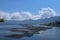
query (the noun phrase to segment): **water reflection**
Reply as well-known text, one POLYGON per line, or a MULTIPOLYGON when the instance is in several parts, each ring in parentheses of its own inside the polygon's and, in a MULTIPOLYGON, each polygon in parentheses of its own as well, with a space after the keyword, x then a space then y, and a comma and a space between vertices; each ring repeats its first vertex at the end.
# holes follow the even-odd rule
POLYGON ((23 34, 15 34, 7 35, 6 37, 18 38, 27 37, 32 37, 33 35, 34 34, 25 33, 23 34))
POLYGON ((60 28, 54 27, 51 29, 50 29, 46 27, 37 27, 39 28, 33 27, 28 28, 26 27, 25 29, 21 27, 18 25, 13 25, 15 26, 11 25, 7 26, 8 25, 0 25, 0 40, 60 40, 60 28), (38 29, 38 30, 37 31, 37 29, 38 29), (47 29, 48 29, 48 30, 47 31, 47 29), (28 31, 27 32, 27 30, 28 30, 28 31))
POLYGON ((6 37, 17 38, 29 37, 31 37, 35 34, 40 34, 40 31, 44 31, 48 29, 44 28, 39 27, 41 28, 31 29, 24 29, 14 28, 9 31, 13 32, 17 32, 17 34, 11 34, 4 36, 6 37), (18 34, 18 32, 20 33, 24 33, 22 34, 18 34))

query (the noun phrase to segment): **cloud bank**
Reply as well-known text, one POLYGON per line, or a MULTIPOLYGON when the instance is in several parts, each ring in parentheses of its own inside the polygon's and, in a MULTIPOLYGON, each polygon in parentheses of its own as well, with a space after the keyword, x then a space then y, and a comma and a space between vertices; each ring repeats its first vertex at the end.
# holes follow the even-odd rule
POLYGON ((2 11, 0 11, 0 18, 4 18, 6 20, 20 20, 20 21, 29 19, 34 20, 42 19, 47 18, 53 17, 56 16, 56 12, 51 8, 50 7, 46 8, 41 8, 37 13, 37 15, 32 15, 32 13, 30 12, 25 11, 23 12, 16 12, 10 13, 2 11))

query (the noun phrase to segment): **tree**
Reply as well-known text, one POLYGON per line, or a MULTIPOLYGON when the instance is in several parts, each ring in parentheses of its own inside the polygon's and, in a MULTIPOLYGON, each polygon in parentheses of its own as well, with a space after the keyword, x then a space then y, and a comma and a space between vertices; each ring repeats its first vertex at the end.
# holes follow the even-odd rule
POLYGON ((4 22, 4 19, 0 19, 0 22, 4 22))

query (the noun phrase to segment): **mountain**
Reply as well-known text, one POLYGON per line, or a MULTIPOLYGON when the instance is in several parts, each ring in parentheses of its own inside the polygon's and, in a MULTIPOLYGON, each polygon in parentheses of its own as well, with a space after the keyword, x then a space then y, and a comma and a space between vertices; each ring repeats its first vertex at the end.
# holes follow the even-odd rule
POLYGON ((46 24, 51 22, 60 21, 60 16, 56 16, 54 17, 48 18, 36 20, 26 20, 21 22, 21 23, 26 24, 46 24))
POLYGON ((11 20, 7 20, 3 23, 0 23, 1 24, 45 24, 57 21, 60 21, 60 16, 54 16, 56 17, 45 18, 45 19, 33 20, 29 20, 19 21, 11 20))

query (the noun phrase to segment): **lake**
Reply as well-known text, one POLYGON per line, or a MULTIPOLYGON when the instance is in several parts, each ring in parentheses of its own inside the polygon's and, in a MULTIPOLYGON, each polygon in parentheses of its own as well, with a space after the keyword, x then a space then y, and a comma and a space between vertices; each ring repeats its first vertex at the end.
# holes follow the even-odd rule
POLYGON ((22 33, 20 32, 12 32, 11 29, 16 28, 22 28, 20 29, 24 28, 20 25, 0 25, 0 40, 60 40, 60 28, 58 27, 52 27, 52 29, 48 29, 43 31, 39 31, 39 33, 37 33, 35 34, 36 33, 28 35, 24 35, 22 31, 22 33), (18 34, 18 37, 17 38, 13 37, 8 37, 8 35, 12 35, 17 36, 18 34))

